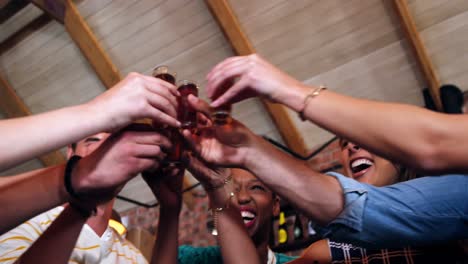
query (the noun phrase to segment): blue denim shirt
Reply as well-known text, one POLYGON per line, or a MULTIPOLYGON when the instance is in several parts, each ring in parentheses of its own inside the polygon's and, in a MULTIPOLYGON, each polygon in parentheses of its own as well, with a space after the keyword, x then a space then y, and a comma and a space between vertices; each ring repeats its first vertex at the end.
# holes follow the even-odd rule
POLYGON ((344 193, 345 207, 338 217, 325 227, 318 228, 322 234, 335 241, 352 243, 363 247, 378 248, 430 245, 461 239, 468 238, 468 176, 462 175, 450 175, 435 177, 426 177, 382 187, 377 187, 367 184, 361 183, 337 173, 332 172, 328 174, 338 179, 344 193))

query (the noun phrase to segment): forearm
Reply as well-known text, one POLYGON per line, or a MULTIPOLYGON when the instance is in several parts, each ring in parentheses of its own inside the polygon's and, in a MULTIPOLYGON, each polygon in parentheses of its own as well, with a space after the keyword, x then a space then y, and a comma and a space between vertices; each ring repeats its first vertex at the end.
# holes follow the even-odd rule
POLYGON ((270 144, 262 139, 258 137, 248 152, 246 160, 247 162, 245 167, 249 170, 268 186, 272 190, 299 210, 318 223, 325 224, 334 219, 343 209, 344 203, 343 196, 343 192, 337 180, 332 177, 327 176, 314 171, 304 162, 293 158, 286 154, 278 150, 270 144))
POLYGON ((220 247, 223 259, 223 263, 260 263, 260 259, 257 252, 254 244, 245 227, 239 211, 231 204, 231 199, 234 197, 230 197, 231 187, 227 186, 224 188, 220 188, 208 192, 212 209, 213 208, 223 208, 222 211, 213 212, 213 218, 218 235, 217 236, 217 240, 220 247))
POLYGON ((66 207, 60 215, 44 233, 33 244, 19 259, 17 263, 68 263, 70 257, 83 226, 88 219, 71 207, 66 207))
POLYGON ((45 113, 21 118, 9 119, 0 121, 0 160, 0 171, 8 168, 40 155, 78 141, 89 135, 101 132, 105 129, 104 124, 104 117, 99 112, 93 109, 87 104, 69 107, 45 113), (10 147, 14 141, 14 148, 10 147))
MULTIPOLYGON (((466 142, 467 138, 465 131, 468 127, 465 116, 459 115, 445 115, 414 106, 401 104, 379 102, 354 98, 338 94, 328 90, 321 92, 319 96, 310 99, 304 111, 304 116, 310 121, 338 135, 354 142, 375 153, 411 167, 415 167, 425 171, 435 173, 442 170, 466 171, 468 167, 466 160, 467 148, 459 142, 466 142)), ((296 100, 295 111, 301 109, 300 105, 311 90, 300 90, 302 94, 301 101, 296 100)))
POLYGON ((2 204, 0 228, 0 235, 14 227, 20 224, 42 212, 66 202, 69 198, 63 183, 64 165, 44 169, 18 176, 13 176, 0 179, 0 204, 2 204))
POLYGON ((155 244, 153 248, 153 252, 151 262, 153 264, 160 263, 164 263, 173 264, 177 263, 178 251, 178 232, 180 208, 167 208, 161 207, 160 212, 160 218, 158 226, 157 237, 155 244))

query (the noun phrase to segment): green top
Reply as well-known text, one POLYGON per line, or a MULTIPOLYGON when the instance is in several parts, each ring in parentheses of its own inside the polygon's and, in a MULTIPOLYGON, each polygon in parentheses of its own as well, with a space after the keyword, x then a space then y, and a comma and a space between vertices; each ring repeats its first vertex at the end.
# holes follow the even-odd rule
MULTIPOLYGON (((195 247, 184 245, 179 247, 178 256, 178 264, 210 264, 223 263, 220 249, 218 246, 204 247, 195 247)), ((275 254, 277 260, 277 264, 281 264, 286 263, 297 258, 278 253, 275 254)))

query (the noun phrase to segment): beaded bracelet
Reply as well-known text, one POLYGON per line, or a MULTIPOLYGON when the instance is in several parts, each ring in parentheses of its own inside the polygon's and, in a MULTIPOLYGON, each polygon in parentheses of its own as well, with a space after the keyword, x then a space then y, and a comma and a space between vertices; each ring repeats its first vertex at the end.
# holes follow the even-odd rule
POLYGON ((223 180, 223 183, 217 186, 213 186, 205 187, 205 190, 208 191, 213 191, 218 189, 224 186, 232 180, 232 174, 230 175, 223 180))
POLYGON ((226 209, 228 209, 231 202, 231 200, 234 196, 234 194, 235 193, 231 192, 229 193, 229 197, 224 207, 219 207, 211 208, 212 213, 213 217, 213 229, 212 234, 217 237, 218 233, 217 229, 218 225, 218 214, 226 209))

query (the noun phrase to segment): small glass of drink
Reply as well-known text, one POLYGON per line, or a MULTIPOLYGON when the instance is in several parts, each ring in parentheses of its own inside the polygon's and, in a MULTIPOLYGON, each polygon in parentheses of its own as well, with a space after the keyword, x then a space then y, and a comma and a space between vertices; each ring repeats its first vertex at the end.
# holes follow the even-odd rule
MULTIPOLYGON (((171 164, 175 164, 179 163, 182 155, 182 139, 178 129, 173 128, 165 126, 165 129, 169 129, 169 137, 173 145, 168 156, 168 162, 171 164)), ((176 73, 167 66, 164 65, 156 67, 153 71, 153 77, 161 79, 174 85, 176 84, 176 73)))
POLYGON ((198 87, 195 82, 188 80, 183 80, 178 83, 178 90, 180 94, 178 98, 178 110, 177 108, 178 115, 178 119, 181 123, 182 129, 189 129, 192 133, 196 132, 197 126, 197 111, 191 107, 188 101, 188 96, 191 94, 197 97, 198 95, 198 87))
POLYGON ((161 79, 175 85, 176 81, 176 73, 172 71, 171 72, 170 67, 162 65, 164 66, 159 66, 154 69, 153 72, 153 77, 161 79))

